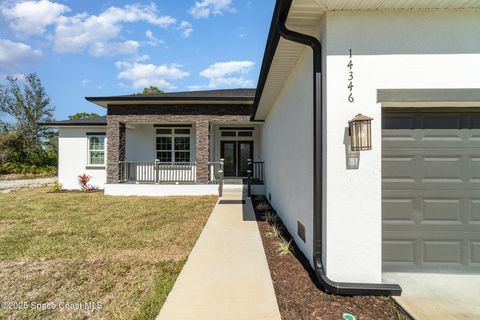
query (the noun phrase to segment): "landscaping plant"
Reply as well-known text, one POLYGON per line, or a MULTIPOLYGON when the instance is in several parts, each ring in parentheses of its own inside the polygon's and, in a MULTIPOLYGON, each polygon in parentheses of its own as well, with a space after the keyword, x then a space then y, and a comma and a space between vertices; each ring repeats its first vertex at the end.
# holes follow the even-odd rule
POLYGON ((281 237, 280 238, 280 242, 278 242, 278 247, 277 251, 278 251, 280 255, 285 255, 293 252, 292 244, 292 240, 288 241, 281 237))
POLYGON ((274 223, 271 227, 270 231, 266 233, 266 236, 269 237, 282 237, 282 231, 283 227, 279 224, 278 223, 274 223))
POLYGON ((90 191, 90 186, 89 188, 88 182, 89 182, 91 178, 92 177, 86 174, 83 174, 78 176, 79 185, 81 186, 81 190, 84 192, 86 192, 90 191))
POLYGON ((55 192, 58 192, 62 190, 63 189, 63 185, 57 181, 55 181, 52 186, 52 190, 55 192))
POLYGON ((265 211, 271 209, 270 205, 266 202, 262 202, 258 204, 256 208, 259 211, 265 211))
POLYGON ((278 216, 273 212, 272 211, 268 211, 263 214, 263 219, 268 223, 272 225, 273 224, 277 223, 279 220, 278 216))

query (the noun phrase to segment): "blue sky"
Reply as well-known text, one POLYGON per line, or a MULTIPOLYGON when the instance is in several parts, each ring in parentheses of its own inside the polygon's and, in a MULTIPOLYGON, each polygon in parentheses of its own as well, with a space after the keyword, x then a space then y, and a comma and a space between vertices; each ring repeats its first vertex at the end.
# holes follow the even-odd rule
POLYGON ((199 0, 141 1, 91 1, 45 0, 13 1, 7 0, 0 3, 0 75, 2 84, 7 74, 16 76, 37 71, 56 108, 55 118, 62 119, 77 112, 95 112, 103 114, 105 110, 84 100, 84 96, 103 96, 136 93, 149 85, 154 85, 165 91, 181 91, 244 87, 255 87, 258 76, 274 4, 274 0, 199 0))

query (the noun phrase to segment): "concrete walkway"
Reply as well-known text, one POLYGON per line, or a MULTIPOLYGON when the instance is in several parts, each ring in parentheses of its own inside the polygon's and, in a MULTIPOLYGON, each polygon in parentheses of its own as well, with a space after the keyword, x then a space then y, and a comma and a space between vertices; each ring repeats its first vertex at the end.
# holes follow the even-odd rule
POLYGON ((243 196, 242 185, 234 189, 225 189, 223 198, 217 203, 175 284, 156 320, 219 319, 264 319, 281 320, 280 315, 261 239, 250 200, 243 196), (244 198, 245 204, 238 203, 244 198))
POLYGON ((399 304, 417 320, 430 319, 443 320, 480 319, 480 275, 462 274, 441 274, 419 273, 383 273, 383 279, 385 282, 396 283, 400 284, 403 290, 402 295, 394 298, 399 304))

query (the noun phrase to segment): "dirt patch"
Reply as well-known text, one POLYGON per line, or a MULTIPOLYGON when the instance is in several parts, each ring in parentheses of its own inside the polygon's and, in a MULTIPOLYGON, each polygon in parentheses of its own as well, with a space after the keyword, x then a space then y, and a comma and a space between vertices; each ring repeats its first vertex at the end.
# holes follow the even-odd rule
POLYGON ((268 202, 264 197, 260 198, 256 197, 252 200, 268 263, 282 319, 287 320, 311 320, 315 319, 330 320, 341 320, 344 313, 352 314, 358 319, 369 319, 373 320, 384 319, 410 319, 407 315, 397 306, 391 297, 361 296, 338 296, 325 293, 320 287, 313 271, 304 255, 292 241, 292 253, 283 255, 279 254, 279 244, 282 238, 272 233, 272 224, 280 225, 281 236, 287 242, 293 239, 284 227, 279 217, 275 215, 277 222, 265 221, 266 212, 276 213, 271 207, 265 206, 268 202), (264 204, 259 206, 260 202, 264 204))

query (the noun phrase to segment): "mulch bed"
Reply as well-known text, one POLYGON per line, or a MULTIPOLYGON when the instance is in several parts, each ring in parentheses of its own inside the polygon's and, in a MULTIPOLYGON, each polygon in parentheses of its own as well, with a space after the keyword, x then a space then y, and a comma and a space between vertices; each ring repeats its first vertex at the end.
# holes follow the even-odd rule
MULTIPOLYGON (((265 197, 252 197, 253 204, 267 259, 281 315, 283 320, 317 319, 328 320, 342 320, 344 312, 354 315, 357 320, 364 319, 378 320, 382 319, 410 319, 395 303, 391 297, 363 296, 339 296, 326 293, 320 288, 313 270, 305 257, 292 240, 293 254, 280 255, 278 251, 278 245, 280 238, 266 234, 271 230, 271 226, 264 218, 264 211, 258 210, 257 205, 262 202, 268 203, 265 197)), ((288 241, 293 238, 284 227, 281 236, 288 241)), ((277 220, 279 224, 283 226, 281 220, 277 220)), ((271 209, 266 211, 275 211, 271 209)))

